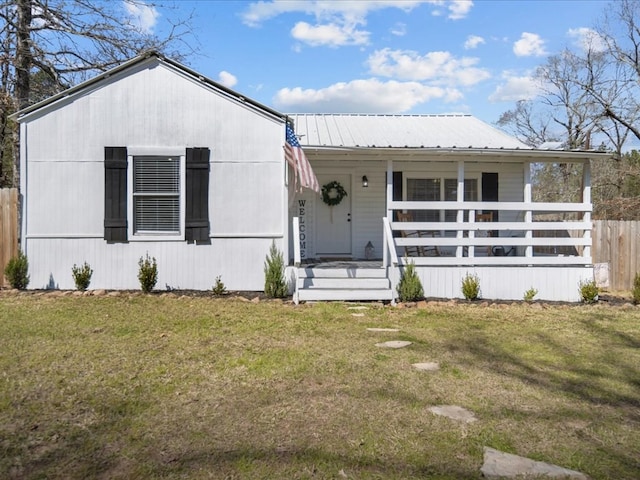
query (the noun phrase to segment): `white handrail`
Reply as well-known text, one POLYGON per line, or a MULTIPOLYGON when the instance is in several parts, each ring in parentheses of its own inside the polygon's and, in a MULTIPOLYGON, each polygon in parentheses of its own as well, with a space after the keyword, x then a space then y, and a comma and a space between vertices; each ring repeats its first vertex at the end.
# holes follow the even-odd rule
POLYGON ((301 262, 301 255, 300 236, 299 225, 300 227, 299 217, 293 217, 293 229, 292 233, 293 235, 294 257, 294 265, 296 268, 300 266, 301 262))
POLYGON ((383 217, 383 243, 384 247, 383 254, 383 268, 387 269, 389 277, 390 285, 392 292, 392 303, 395 304, 397 290, 396 289, 398 281, 397 279, 398 273, 398 257, 396 251, 396 247, 388 217, 383 217), (390 259, 390 265, 389 262, 389 257, 390 259))
POLYGON ((299 225, 300 227, 299 217, 293 217, 292 226, 293 243, 294 251, 294 285, 293 300, 296 305, 299 303, 298 274, 298 270, 300 266, 301 262, 301 255, 300 236, 299 225))

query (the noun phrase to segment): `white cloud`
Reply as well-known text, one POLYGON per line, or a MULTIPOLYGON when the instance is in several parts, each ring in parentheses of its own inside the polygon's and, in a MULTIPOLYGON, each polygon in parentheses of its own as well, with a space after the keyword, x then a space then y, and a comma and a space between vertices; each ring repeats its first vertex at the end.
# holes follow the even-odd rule
POLYGON ((406 24, 401 22, 397 22, 390 30, 390 33, 396 36, 402 36, 406 35, 407 29, 406 24))
POLYGON ((312 1, 306 0, 275 0, 273 1, 260 1, 251 3, 241 16, 244 24, 251 26, 259 26, 262 22, 286 13, 303 13, 314 16, 318 21, 322 21, 339 17, 344 19, 359 20, 364 20, 369 12, 389 8, 397 8, 407 12, 423 3, 440 3, 442 0, 350 0, 336 1, 316 0, 312 1))
POLYGON ((516 102, 520 100, 528 100, 534 98, 540 91, 539 85, 533 77, 527 76, 505 76, 505 82, 497 86, 494 92, 488 97, 489 101, 494 103, 501 102, 516 102))
POLYGON ((537 34, 527 32, 523 32, 520 39, 514 43, 513 50, 516 56, 543 56, 547 54, 544 47, 544 40, 537 34))
MULTIPOLYGON (((247 26, 256 27, 268 20, 283 14, 294 13, 301 13, 314 16, 317 23, 354 23, 365 24, 367 15, 374 11, 393 8, 408 12, 421 5, 430 5, 438 7, 446 7, 448 11, 448 18, 455 20, 465 18, 473 6, 473 0, 343 0, 339 1, 319 0, 280 0, 262 1, 252 2, 241 15, 242 20, 247 26)), ((440 15, 439 8, 433 11, 433 15, 440 15)))
POLYGON ((237 78, 232 74, 226 71, 221 71, 219 74, 218 79, 218 83, 219 83, 229 88, 233 88, 237 83, 237 78))
POLYGON ((569 30, 566 35, 574 40, 574 45, 586 52, 586 51, 591 50, 597 52, 602 52, 606 50, 606 41, 599 33, 592 29, 584 27, 569 30))
POLYGON ((347 25, 329 24, 313 26, 305 22, 298 22, 291 31, 293 38, 312 46, 320 46, 324 45, 334 47, 349 45, 364 45, 369 43, 369 32, 362 30, 358 30, 355 25, 347 25))
POLYGON ((466 40, 464 44, 464 48, 467 49, 474 49, 476 48, 481 44, 487 43, 483 37, 475 35, 469 35, 466 40))
POLYGON ((383 49, 376 51, 369 56, 367 63, 372 74, 380 76, 397 78, 402 80, 429 81, 440 84, 470 86, 490 78, 490 73, 486 70, 476 66, 479 61, 477 58, 468 57, 456 58, 449 52, 430 52, 421 56, 416 51, 383 49))
POLYGON ((123 5, 130 18, 130 24, 145 34, 152 34, 160 14, 153 5, 148 5, 141 1, 123 0, 123 5))
POLYGON ((448 6, 449 12, 448 18, 454 20, 465 18, 473 6, 473 0, 452 0, 448 6))
POLYGON ((329 112, 336 113, 347 112, 370 113, 401 113, 409 110, 417 105, 435 99, 439 99, 448 102, 454 102, 462 99, 462 94, 454 88, 448 88, 429 86, 416 82, 381 81, 376 79, 363 79, 337 83, 321 89, 284 88, 278 91, 274 99, 274 105, 281 110, 293 112, 329 112))

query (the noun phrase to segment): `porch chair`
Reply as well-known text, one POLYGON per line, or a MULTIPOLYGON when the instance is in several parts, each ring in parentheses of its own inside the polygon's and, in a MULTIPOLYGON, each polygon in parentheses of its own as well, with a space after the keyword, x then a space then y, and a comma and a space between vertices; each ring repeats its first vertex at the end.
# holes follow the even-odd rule
MULTIPOLYGON (((405 254, 407 257, 414 256, 427 256, 428 252, 433 252, 436 256, 440 256, 440 252, 437 246, 405 246, 405 254)), ((433 232, 429 232, 410 230, 400 230, 401 237, 406 238, 415 238, 434 237, 433 232)), ((398 222, 412 222, 413 218, 411 213, 396 212, 398 222)))
MULTIPOLYGON (((476 214, 476 222, 493 222, 493 212, 487 212, 489 213, 476 214)), ((479 232, 478 237, 485 238, 492 237, 493 235, 492 231, 486 230, 479 232)), ((492 247, 490 244, 487 248, 487 256, 492 256, 492 247)))

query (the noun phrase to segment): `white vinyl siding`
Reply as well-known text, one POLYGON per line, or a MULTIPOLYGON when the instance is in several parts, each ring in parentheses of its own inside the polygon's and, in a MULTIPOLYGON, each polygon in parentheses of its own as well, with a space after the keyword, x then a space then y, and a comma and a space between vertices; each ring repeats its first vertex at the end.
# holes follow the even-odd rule
POLYGON ((133 195, 134 207, 133 214, 134 234, 149 233, 180 234, 180 157, 152 156, 133 156, 133 195))

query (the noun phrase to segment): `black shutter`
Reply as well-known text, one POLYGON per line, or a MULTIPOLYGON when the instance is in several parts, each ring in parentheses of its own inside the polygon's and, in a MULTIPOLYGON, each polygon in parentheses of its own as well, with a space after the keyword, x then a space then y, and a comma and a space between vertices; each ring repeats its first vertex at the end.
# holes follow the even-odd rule
POLYGON ((127 242, 127 151, 126 147, 105 147, 105 205, 104 228, 104 238, 109 242, 127 242))
POLYGON ((210 152, 208 148, 188 148, 186 152, 186 204, 185 237, 186 241, 209 241, 210 227, 208 209, 209 183, 209 162, 210 152))
MULTIPOLYGON (((392 182, 393 186, 393 194, 392 201, 403 201, 403 172, 399 171, 393 171, 393 178, 392 182)), ((397 221, 397 211, 393 211, 393 221, 397 221)))

